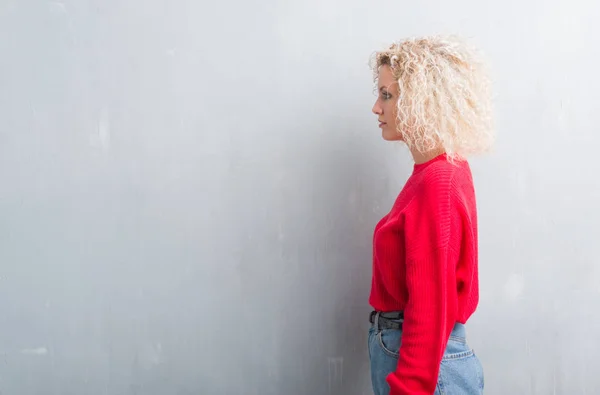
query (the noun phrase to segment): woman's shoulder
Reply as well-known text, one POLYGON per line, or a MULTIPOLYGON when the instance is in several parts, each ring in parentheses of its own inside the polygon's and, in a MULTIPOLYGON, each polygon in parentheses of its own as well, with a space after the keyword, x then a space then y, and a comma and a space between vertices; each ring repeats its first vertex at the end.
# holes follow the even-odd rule
POLYGON ((471 172, 469 164, 467 160, 458 158, 453 159, 445 158, 442 160, 437 160, 429 164, 425 167, 419 170, 420 176, 419 181, 425 185, 433 187, 446 185, 456 179, 468 178, 471 176, 471 172))
POLYGON ((473 183, 471 171, 468 161, 463 159, 455 159, 453 160, 442 160, 432 163, 423 169, 418 180, 418 186, 416 189, 420 199, 425 199, 428 201, 434 201, 445 200, 452 196, 464 196, 465 192, 470 193, 473 189, 473 183))

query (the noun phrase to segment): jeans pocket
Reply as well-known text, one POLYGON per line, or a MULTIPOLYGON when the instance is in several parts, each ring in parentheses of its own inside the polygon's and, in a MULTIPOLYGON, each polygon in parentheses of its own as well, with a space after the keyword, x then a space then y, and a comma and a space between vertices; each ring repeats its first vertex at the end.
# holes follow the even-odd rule
POLYGON ((401 340, 401 330, 395 329, 384 329, 378 332, 377 337, 380 346, 383 351, 390 356, 394 358, 398 358, 401 340))
POLYGON ((463 341, 455 340, 451 338, 450 339, 447 344, 445 352, 442 358, 442 361, 446 361, 462 359, 470 357, 474 354, 472 349, 463 341))
POLYGON ((438 380, 439 393, 444 394, 461 394, 478 395, 483 393, 482 370, 477 358, 471 349, 466 351, 451 353, 445 355, 440 365, 440 370, 438 380))

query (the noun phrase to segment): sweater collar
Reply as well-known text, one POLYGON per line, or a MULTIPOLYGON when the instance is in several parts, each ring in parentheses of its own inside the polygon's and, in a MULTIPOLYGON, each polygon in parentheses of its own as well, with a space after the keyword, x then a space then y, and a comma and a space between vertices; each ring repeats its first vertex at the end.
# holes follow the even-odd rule
POLYGON ((430 165, 436 162, 444 160, 447 160, 447 153, 443 153, 425 162, 417 164, 415 162, 414 167, 414 172, 418 172, 424 169, 430 165))

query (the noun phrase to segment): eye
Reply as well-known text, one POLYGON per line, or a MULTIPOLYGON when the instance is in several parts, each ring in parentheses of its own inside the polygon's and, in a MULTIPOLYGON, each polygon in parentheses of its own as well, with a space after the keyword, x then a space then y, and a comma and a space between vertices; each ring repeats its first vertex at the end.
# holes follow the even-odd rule
POLYGON ((392 95, 390 93, 386 92, 383 92, 382 91, 381 96, 383 100, 387 100, 391 99, 392 95))

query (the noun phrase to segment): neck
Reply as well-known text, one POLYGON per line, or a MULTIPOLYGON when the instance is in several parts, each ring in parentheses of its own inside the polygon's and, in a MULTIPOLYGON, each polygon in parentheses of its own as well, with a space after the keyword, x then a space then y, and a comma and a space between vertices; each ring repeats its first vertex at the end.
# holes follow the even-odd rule
POLYGON ((445 152, 443 148, 440 148, 425 152, 420 152, 414 149, 410 150, 413 157, 415 164, 421 164, 427 162, 432 159, 444 153, 445 152))

